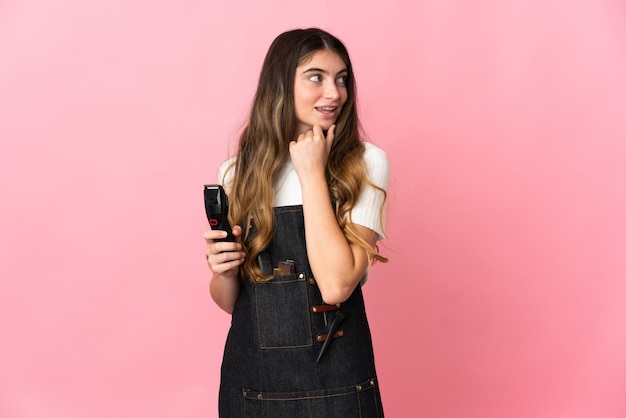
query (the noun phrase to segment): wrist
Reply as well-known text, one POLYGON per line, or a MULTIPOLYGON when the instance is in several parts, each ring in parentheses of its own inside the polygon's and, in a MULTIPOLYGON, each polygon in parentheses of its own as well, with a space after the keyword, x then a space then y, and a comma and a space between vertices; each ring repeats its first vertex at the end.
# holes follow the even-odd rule
POLYGON ((239 280, 239 277, 238 268, 237 271, 230 273, 232 272, 218 273, 213 273, 213 275, 212 279, 217 279, 217 281, 230 282, 239 280))
POLYGON ((326 180, 325 171, 319 171, 321 172, 308 173, 305 175, 299 176, 300 184, 303 192, 313 191, 318 192, 322 191, 327 194, 328 189, 328 185, 326 180))

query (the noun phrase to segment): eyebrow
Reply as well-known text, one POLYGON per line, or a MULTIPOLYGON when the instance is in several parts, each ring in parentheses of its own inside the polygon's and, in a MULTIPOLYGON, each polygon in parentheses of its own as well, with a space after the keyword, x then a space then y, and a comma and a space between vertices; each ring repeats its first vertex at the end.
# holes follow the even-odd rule
MULTIPOLYGON (((328 74, 328 71, 325 70, 320 68, 312 67, 313 68, 309 68, 302 72, 302 74, 305 74, 311 72, 320 72, 326 74, 328 74)), ((347 72, 349 71, 345 68, 341 70, 336 74, 348 73, 347 72)))

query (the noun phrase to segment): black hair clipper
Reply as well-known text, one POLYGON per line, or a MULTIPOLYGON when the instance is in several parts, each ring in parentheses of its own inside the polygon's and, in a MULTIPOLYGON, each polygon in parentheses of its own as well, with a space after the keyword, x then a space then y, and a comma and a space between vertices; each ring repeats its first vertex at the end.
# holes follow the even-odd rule
POLYGON ((221 185, 204 185, 204 200, 206 213, 211 229, 225 230, 228 234, 226 238, 217 239, 214 241, 228 241, 232 242, 236 241, 230 225, 228 221, 228 199, 226 193, 221 185))

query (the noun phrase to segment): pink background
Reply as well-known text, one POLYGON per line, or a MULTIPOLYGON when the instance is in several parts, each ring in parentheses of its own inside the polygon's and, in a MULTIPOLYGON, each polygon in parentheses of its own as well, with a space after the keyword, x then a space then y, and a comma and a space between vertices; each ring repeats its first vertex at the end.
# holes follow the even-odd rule
POLYGON ((249 106, 265 51, 276 34, 295 27, 323 26, 345 41, 354 61, 364 125, 373 142, 387 149, 392 168, 388 230, 390 237, 383 248, 391 263, 376 266, 365 289, 384 400, 389 417, 617 418, 626 416, 626 5, 621 1, 522 0, 361 2, 232 2, 128 0, 86 1, 4 0, 0 5, 0 243, 0 416, 9 418, 216 417, 219 364, 229 318, 210 301, 202 235, 206 225, 201 196, 202 183, 215 181, 218 163, 226 158, 249 106))

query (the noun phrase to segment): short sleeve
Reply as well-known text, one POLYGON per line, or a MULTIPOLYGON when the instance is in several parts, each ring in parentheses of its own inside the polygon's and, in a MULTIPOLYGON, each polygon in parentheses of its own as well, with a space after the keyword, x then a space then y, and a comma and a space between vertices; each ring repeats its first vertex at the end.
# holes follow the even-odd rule
MULTIPOLYGON (((355 205, 351 212, 352 222, 366 227, 376 232, 381 240, 385 238, 384 231, 384 227, 386 218, 385 197, 385 193, 375 188, 368 184, 364 184, 363 188, 355 205)), ((382 189, 386 192, 388 187, 389 177, 389 166, 387 156, 385 151, 368 142, 364 142, 366 148, 364 155, 365 164, 370 181, 382 189)))
POLYGON ((218 184, 222 185, 227 193, 229 193, 231 188, 230 185, 234 177, 234 164, 237 157, 231 157, 231 158, 222 163, 218 171, 218 184))

